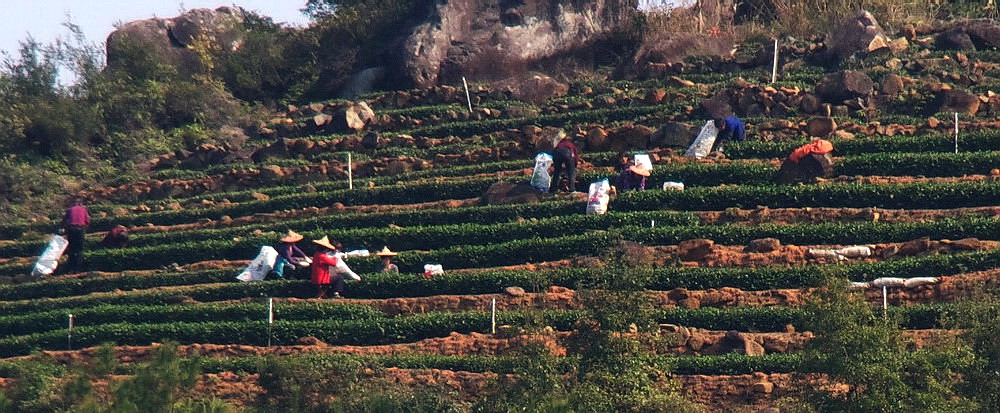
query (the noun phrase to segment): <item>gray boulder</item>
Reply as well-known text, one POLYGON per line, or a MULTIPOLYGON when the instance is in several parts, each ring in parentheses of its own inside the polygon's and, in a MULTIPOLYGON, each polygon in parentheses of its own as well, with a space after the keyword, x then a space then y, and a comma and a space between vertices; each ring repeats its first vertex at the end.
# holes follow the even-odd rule
POLYGON ((427 87, 442 83, 460 81, 461 76, 480 78, 489 76, 502 77, 520 71, 526 64, 584 49, 594 42, 610 35, 637 10, 639 0, 601 0, 585 1, 547 0, 512 1, 490 2, 475 0, 436 0, 427 18, 415 27, 403 41, 399 56, 401 60, 400 77, 420 87, 427 87))
POLYGON ((206 39, 214 46, 230 51, 238 49, 242 39, 243 13, 240 9, 228 7, 220 7, 214 10, 206 9, 193 9, 173 18, 154 18, 129 22, 111 33, 107 39, 107 61, 109 67, 115 67, 137 57, 137 50, 146 55, 158 57, 165 63, 175 67, 180 73, 189 75, 203 72, 204 68, 196 51, 189 48, 201 38, 206 39))

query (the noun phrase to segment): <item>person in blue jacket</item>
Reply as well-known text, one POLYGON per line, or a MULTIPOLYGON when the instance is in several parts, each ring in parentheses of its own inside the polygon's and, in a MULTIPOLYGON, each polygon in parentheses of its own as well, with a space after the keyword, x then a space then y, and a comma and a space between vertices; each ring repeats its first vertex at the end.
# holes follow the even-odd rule
POLYGON ((713 147, 713 151, 722 151, 724 143, 731 141, 743 141, 745 138, 745 126, 743 122, 734 116, 730 116, 723 118, 718 118, 714 119, 714 124, 719 131, 713 147))

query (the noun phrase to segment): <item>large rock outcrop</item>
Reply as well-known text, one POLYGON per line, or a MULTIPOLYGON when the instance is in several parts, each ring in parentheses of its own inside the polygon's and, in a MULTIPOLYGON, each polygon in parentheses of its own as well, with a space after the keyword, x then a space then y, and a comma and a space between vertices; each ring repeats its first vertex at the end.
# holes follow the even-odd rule
POLYGON ((173 18, 154 18, 130 22, 110 34, 107 39, 107 61, 110 68, 120 64, 127 64, 138 56, 157 56, 165 63, 177 68, 180 73, 189 74, 197 73, 203 70, 198 54, 192 47, 200 38, 204 38, 214 46, 227 50, 234 50, 238 48, 242 39, 241 29, 245 16, 240 8, 220 7, 214 10, 206 9, 193 9, 173 18))
POLYGON ((400 77, 422 88, 444 82, 452 82, 464 75, 468 76, 501 78, 518 71, 528 64, 555 56, 562 56, 580 51, 609 34, 637 9, 638 0, 501 0, 497 2, 485 2, 477 0, 436 0, 430 15, 423 23, 417 25, 402 44, 400 77))
POLYGON ((867 11, 862 10, 854 17, 846 20, 828 35, 828 46, 831 52, 841 59, 846 58, 856 52, 867 52, 876 50, 889 43, 889 40, 883 32, 882 28, 872 14, 867 11))

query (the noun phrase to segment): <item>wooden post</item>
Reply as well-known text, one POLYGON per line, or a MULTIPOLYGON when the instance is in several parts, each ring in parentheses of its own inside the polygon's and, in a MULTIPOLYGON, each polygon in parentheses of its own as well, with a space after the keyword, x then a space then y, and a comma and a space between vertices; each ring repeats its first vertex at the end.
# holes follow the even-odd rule
POLYGON ((471 115, 472 112, 471 99, 469 90, 467 82, 465 77, 463 76, 462 78, 465 91, 465 93, 467 100, 468 110, 471 115))
POLYGON ((348 175, 349 187, 350 190, 353 190, 353 184, 352 163, 352 156, 350 152, 349 151, 347 155, 348 157, 348 166, 347 171, 348 175))
POLYGON ((779 56, 779 46, 777 37, 774 41, 774 51, 773 62, 771 82, 772 84, 776 82, 777 73, 777 69, 779 56))

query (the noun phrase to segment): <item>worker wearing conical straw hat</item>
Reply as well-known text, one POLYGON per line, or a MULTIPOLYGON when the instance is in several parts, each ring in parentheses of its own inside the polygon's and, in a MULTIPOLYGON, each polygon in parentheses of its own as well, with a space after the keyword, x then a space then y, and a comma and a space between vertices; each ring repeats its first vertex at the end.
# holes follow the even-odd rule
POLYGON ((339 243, 331 242, 327 236, 317 240, 311 241, 321 248, 313 255, 311 267, 311 283, 317 287, 317 298, 321 299, 325 298, 331 284, 334 286, 334 298, 338 298, 342 296, 344 289, 344 275, 338 272, 331 274, 330 267, 338 265, 339 258, 335 255, 339 247, 339 243))
POLYGON ((386 245, 382 250, 375 254, 382 259, 383 267, 383 273, 400 273, 397 265, 391 262, 392 257, 398 256, 398 253, 390 251, 386 245))
POLYGON ((280 242, 275 248, 279 256, 275 263, 273 273, 279 278, 292 277, 296 268, 304 268, 310 265, 311 259, 295 244, 300 241, 305 237, 289 229, 286 235, 280 238, 280 242))

